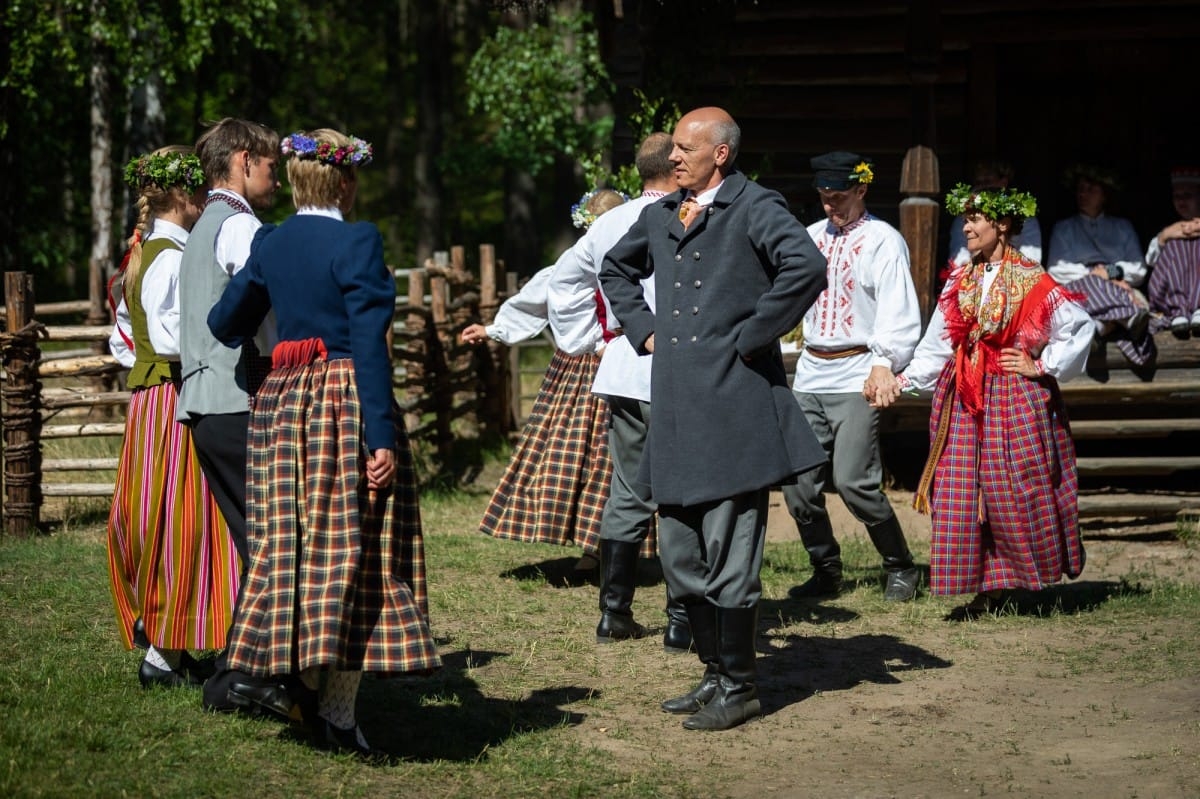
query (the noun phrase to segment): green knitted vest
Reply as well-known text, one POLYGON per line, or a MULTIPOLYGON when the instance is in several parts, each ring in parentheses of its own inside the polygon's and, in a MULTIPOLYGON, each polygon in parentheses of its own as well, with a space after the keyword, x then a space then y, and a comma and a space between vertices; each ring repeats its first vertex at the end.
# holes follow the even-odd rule
POLYGON ((143 267, 132 283, 126 286, 125 296, 132 326, 135 362, 127 379, 127 386, 131 389, 151 387, 178 378, 178 362, 172 362, 156 353, 149 339, 147 317, 141 301, 142 282, 149 270, 153 268, 155 260, 166 249, 181 250, 171 239, 162 238, 150 241, 143 245, 142 256, 143 267))

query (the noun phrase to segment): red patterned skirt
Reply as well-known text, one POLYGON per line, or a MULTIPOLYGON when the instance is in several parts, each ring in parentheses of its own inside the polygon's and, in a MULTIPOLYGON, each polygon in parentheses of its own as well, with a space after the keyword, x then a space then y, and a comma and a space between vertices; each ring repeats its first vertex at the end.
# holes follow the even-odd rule
MULTIPOLYGON (((580 546, 586 554, 598 554, 601 515, 610 487, 612 467, 607 444, 609 410, 607 402, 590 391, 600 359, 591 353, 573 357, 557 349, 548 367, 531 412, 505 472, 495 490, 479 528, 493 537, 524 542, 580 546)), ((643 558, 656 555, 656 537, 653 530, 640 548, 643 558)))
MULTIPOLYGON (((387 675, 429 672, 441 665, 429 627, 422 531, 413 461, 401 415, 396 411, 396 478, 390 490, 369 490, 365 476, 361 409, 351 359, 319 360, 275 367, 252 400, 248 448, 247 523, 251 549, 249 572, 228 653, 230 667, 258 675, 281 675, 319 666, 387 675)), ((304 357, 319 358, 312 350, 304 357)))
POLYGON ((1078 526, 1078 483, 1075 454, 1065 411, 1055 384, 1048 379, 1031 380, 1015 375, 987 375, 984 383, 985 409, 981 424, 963 409, 952 389, 954 363, 948 363, 933 398, 930 435, 936 435, 941 414, 951 414, 945 446, 935 470, 930 503, 932 522, 930 591, 934 594, 953 595, 1012 588, 1036 590, 1082 573, 1085 557, 1078 526))

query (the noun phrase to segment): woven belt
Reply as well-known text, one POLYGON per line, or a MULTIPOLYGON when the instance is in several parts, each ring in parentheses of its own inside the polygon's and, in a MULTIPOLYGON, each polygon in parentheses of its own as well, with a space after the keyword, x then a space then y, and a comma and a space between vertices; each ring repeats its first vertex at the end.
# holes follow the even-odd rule
POLYGON ((813 356, 819 359, 826 360, 835 360, 850 357, 855 355, 864 354, 870 351, 866 345, 859 345, 839 350, 818 350, 806 345, 805 350, 813 356))

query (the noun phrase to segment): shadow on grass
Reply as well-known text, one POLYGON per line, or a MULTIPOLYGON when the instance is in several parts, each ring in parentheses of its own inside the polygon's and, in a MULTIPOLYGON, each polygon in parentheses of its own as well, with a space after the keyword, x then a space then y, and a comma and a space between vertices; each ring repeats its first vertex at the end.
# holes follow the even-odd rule
MULTIPOLYGON (((551 587, 566 588, 578 587, 589 584, 598 587, 602 578, 599 561, 589 568, 576 568, 581 559, 572 557, 550 559, 524 565, 504 571, 500 574, 501 578, 523 581, 542 581, 551 587)), ((656 585, 664 580, 661 565, 657 558, 651 559, 641 558, 638 562, 636 587, 648 587, 656 585)))
POLYGON ((949 668, 952 663, 921 648, 904 642, 894 635, 863 635, 846 638, 835 638, 789 635, 777 644, 765 644, 761 635, 758 642, 759 694, 765 716, 818 693, 849 690, 862 683, 896 684, 901 681, 895 674, 910 671, 949 668))
POLYGON ((489 750, 514 737, 558 727, 579 725, 585 715, 564 708, 569 705, 596 695, 595 689, 579 686, 558 687, 534 690, 527 698, 516 700, 488 697, 483 694, 470 672, 508 653, 467 650, 442 654, 443 669, 430 678, 406 678, 383 680, 363 680, 358 704, 360 724, 372 746, 389 761, 428 762, 436 761, 471 762, 486 757, 489 750))
POLYGON ((1093 612, 1112 599, 1121 598, 1133 598, 1150 594, 1149 589, 1122 579, 1118 581, 1079 581, 1051 586, 1039 591, 1017 590, 1006 591, 989 612, 979 613, 966 613, 962 607, 956 608, 946 617, 946 621, 969 622, 987 616, 1016 616, 1043 617, 1055 614, 1073 614, 1093 612))

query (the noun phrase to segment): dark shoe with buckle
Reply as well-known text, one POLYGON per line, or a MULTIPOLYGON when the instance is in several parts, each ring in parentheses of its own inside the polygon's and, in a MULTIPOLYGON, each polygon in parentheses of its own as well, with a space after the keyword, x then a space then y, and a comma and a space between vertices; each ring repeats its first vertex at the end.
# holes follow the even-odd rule
POLYGON ((202 685, 203 681, 192 675, 182 668, 178 670, 162 669, 155 666, 143 659, 140 664, 138 673, 139 681, 143 688, 162 687, 166 688, 195 687, 202 685))
POLYGON ((805 599, 837 596, 841 592, 842 579, 841 574, 823 571, 815 571, 811 577, 805 582, 789 589, 788 596, 794 599, 805 599))
POLYGON ((896 602, 909 601, 915 597, 920 578, 920 569, 914 566, 914 567, 888 572, 886 576, 886 585, 883 600, 896 602))

